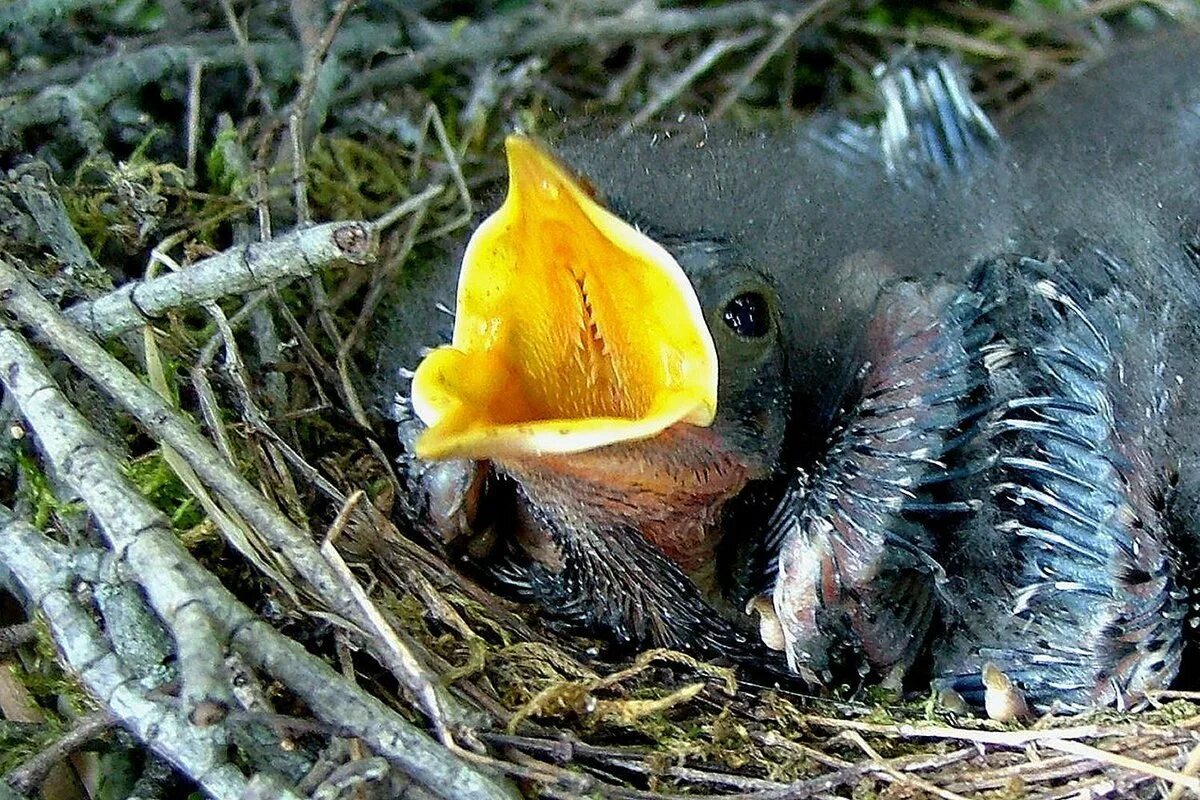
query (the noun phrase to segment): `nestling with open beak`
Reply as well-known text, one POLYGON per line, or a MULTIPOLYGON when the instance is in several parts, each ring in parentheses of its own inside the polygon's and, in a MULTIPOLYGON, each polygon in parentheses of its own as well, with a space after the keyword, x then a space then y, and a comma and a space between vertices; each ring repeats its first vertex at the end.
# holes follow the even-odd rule
POLYGON ((694 238, 649 237, 601 205, 587 186, 531 139, 513 135, 506 144, 511 183, 504 204, 474 232, 463 256, 451 343, 428 352, 412 378, 411 409, 424 427, 410 442, 419 463, 446 462, 449 468, 423 473, 444 496, 468 497, 472 484, 481 487, 466 506, 447 501, 440 506, 447 531, 471 527, 480 504, 509 505, 499 521, 505 578, 557 614, 630 644, 669 646, 761 662, 761 648, 715 612, 689 576, 711 589, 713 559, 724 504, 751 481, 767 474, 778 455, 786 418, 784 369, 774 293, 763 277, 738 263, 736 252, 723 242, 694 238))

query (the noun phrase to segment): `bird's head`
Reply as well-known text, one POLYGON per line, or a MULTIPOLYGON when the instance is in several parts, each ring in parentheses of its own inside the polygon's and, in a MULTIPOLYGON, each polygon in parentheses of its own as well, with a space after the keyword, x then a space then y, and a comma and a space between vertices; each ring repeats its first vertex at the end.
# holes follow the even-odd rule
POLYGON ((418 367, 413 386, 413 404, 428 429, 417 442, 418 457, 506 460, 570 454, 654 438, 674 426, 729 428, 730 446, 766 451, 744 454, 755 461, 767 461, 782 434, 783 353, 778 341, 777 299, 766 278, 738 262, 730 248, 718 242, 674 236, 660 244, 604 207, 586 184, 531 139, 514 135, 506 141, 511 183, 505 203, 474 232, 462 260, 452 343, 432 351, 418 367))
MULTIPOLYGON (((656 517, 692 511, 689 504, 704 505, 705 514, 773 464, 783 436, 787 406, 777 298, 767 279, 739 261, 734 247, 705 237, 646 234, 605 207, 588 184, 528 137, 514 136, 506 140, 510 182, 506 201, 474 231, 462 261, 452 342, 429 353, 417 369, 412 388, 413 407, 427 427, 415 445, 418 458, 488 460, 518 478, 547 475, 576 493, 580 482, 599 486, 609 506, 638 517, 639 509, 656 517), (688 498, 682 507, 669 507, 680 491, 688 498)), ((583 493, 588 510, 607 503, 595 500, 595 486, 583 493)))

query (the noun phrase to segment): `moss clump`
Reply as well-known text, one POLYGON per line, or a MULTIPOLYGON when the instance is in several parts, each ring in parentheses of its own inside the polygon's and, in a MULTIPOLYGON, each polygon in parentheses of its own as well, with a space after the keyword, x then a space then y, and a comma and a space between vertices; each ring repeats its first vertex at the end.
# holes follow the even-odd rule
POLYGON ((125 473, 144 496, 169 518, 174 531, 187 531, 197 527, 206 519, 203 510, 163 458, 161 451, 155 451, 129 462, 125 473))
POLYGON ((31 522, 34 527, 40 530, 45 528, 55 516, 64 516, 83 512, 86 508, 80 503, 61 500, 54 491, 48 477, 35 457, 20 447, 16 452, 16 463, 23 481, 23 499, 31 510, 31 522))

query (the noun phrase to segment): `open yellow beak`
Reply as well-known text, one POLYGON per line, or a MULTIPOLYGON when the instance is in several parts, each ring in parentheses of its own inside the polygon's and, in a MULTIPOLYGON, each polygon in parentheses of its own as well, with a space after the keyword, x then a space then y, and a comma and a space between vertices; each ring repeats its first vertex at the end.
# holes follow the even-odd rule
POLYGON ((661 246, 601 206, 570 172, 528 137, 511 136, 505 141, 511 182, 505 203, 479 226, 469 242, 462 263, 452 344, 432 351, 417 368, 412 391, 413 408, 428 427, 417 443, 417 456, 428 459, 463 458, 478 459, 579 452, 619 442, 650 438, 679 421, 707 427, 715 415, 718 379, 716 350, 694 290, 676 260, 661 246))

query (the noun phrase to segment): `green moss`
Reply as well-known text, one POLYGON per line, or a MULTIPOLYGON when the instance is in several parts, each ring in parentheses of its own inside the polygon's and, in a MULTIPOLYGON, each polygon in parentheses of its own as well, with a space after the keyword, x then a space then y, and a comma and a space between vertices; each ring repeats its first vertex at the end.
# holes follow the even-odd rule
POLYGON ((189 530, 201 524, 205 518, 204 511, 164 459, 160 450, 156 451, 130 462, 125 470, 127 476, 144 496, 169 518, 174 529, 180 531, 189 530))
POLYGON ((45 528, 54 516, 81 513, 85 508, 83 504, 64 501, 58 498, 51 487, 49 479, 36 458, 22 448, 16 451, 16 461, 18 469, 23 477, 24 499, 32 509, 31 520, 34 527, 40 530, 45 528))
POLYGON ((64 726, 60 713, 65 709, 71 718, 93 711, 95 706, 87 692, 74 676, 61 668, 56 647, 43 620, 35 617, 35 630, 37 634, 32 646, 21 650, 21 658, 0 665, 0 669, 9 669, 14 678, 34 698, 46 723, 38 729, 23 727, 19 730, 0 726, 0 774, 46 746, 62 733, 64 726))
POLYGON ((380 136, 367 143, 346 137, 319 137, 314 143, 308 156, 308 181, 309 199, 314 215, 319 218, 349 218, 368 219, 378 217, 411 194, 410 175, 413 163, 410 149, 380 136))
MULTIPOLYGON (((40 725, 17 725, 0 721, 0 775, 20 766, 23 762, 56 740, 61 733, 62 726, 57 722, 40 725)), ((0 669, 5 668, 0 664, 0 669)))
POLYGON ((235 197, 247 197, 253 180, 239 134, 234 127, 230 126, 218 131, 213 145, 206 154, 205 163, 207 177, 214 190, 220 193, 235 197))

